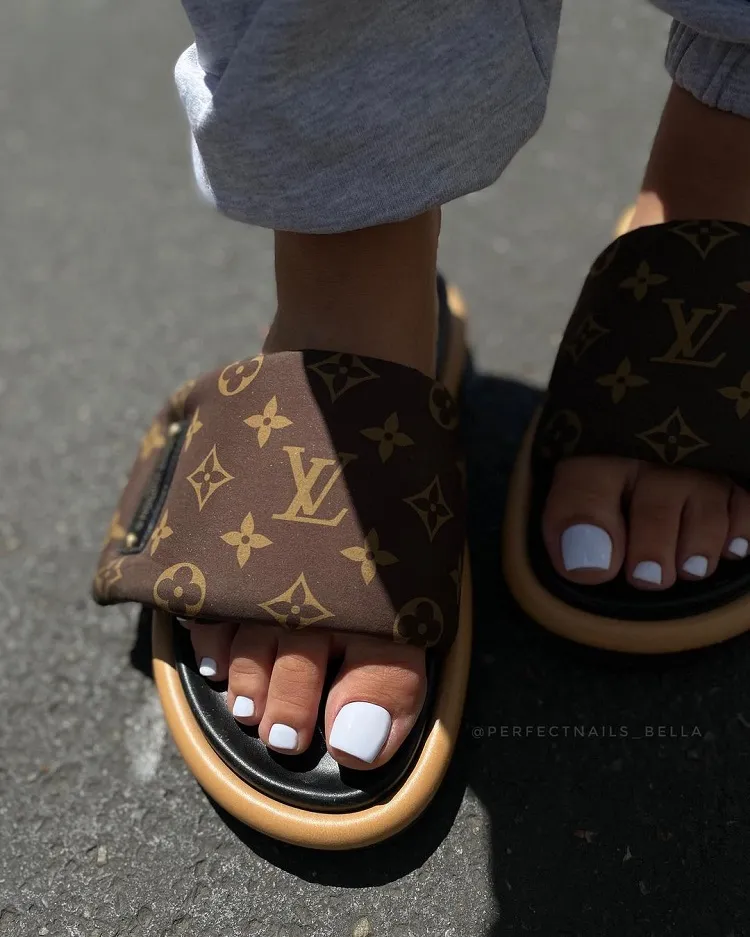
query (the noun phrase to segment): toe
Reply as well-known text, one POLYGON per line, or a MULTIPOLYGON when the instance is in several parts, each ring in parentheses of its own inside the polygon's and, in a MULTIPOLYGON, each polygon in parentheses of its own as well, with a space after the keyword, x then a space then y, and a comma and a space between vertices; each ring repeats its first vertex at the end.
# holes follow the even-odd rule
POLYGON ((553 482, 546 501, 543 522, 545 544, 556 571, 565 578, 584 584, 600 583, 612 579, 621 567, 625 551, 625 527, 621 507, 623 496, 637 470, 637 464, 628 459, 597 457, 582 457, 563 460, 557 465, 553 482))
POLYGON ((190 625, 190 632, 193 649, 200 674, 210 680, 219 682, 227 679, 230 649, 236 626, 229 623, 204 623, 193 621, 190 625))
POLYGON ((274 628, 260 624, 245 624, 238 628, 231 645, 228 684, 227 705, 237 721, 247 725, 257 725, 264 714, 271 675, 276 654, 278 634, 274 628))
POLYGON ((376 768, 388 761, 400 746, 412 728, 424 702, 426 686, 424 650, 415 647, 392 644, 378 638, 357 638, 348 640, 341 669, 328 695, 325 722, 328 747, 334 758, 343 766, 360 769, 376 768))
POLYGON ((682 515, 677 556, 677 573, 680 578, 691 579, 701 579, 711 575, 716 569, 722 550, 727 542, 729 526, 729 505, 732 486, 729 481, 703 473, 686 500, 682 515))
POLYGON ((307 749, 311 741, 317 717, 327 666, 330 641, 326 634, 298 634, 280 633, 276 657, 272 670, 265 709, 258 731, 260 737, 269 748, 288 754, 299 753, 307 749))
POLYGON ((626 570, 629 582, 636 588, 647 590, 659 590, 671 587, 676 579, 676 556, 683 509, 694 486, 691 473, 670 471, 657 466, 642 464, 632 493, 628 513, 628 540, 626 570))
POLYGON ((735 485, 731 494, 729 516, 729 528, 726 542, 723 553, 726 558, 735 560, 745 558, 750 550, 750 493, 735 485))

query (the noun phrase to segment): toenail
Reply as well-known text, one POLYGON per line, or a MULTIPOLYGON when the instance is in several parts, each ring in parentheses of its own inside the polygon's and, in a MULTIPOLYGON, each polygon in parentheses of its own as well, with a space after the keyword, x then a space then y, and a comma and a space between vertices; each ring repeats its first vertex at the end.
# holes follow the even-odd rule
POLYGON ((697 577, 704 577, 708 569, 708 558, 701 555, 695 555, 688 558, 682 566, 684 572, 697 577))
POLYGON ((747 555, 750 544, 746 538, 739 537, 732 539, 728 546, 728 552, 738 557, 743 558, 747 555))
POLYGON ((389 735, 392 721, 389 712, 381 706, 368 702, 357 701, 348 703, 341 708, 334 721, 329 739, 330 746, 355 757, 370 764, 379 754, 389 735))
POLYGON ((296 749, 298 744, 298 732, 291 727, 283 724, 278 723, 272 725, 269 735, 269 746, 278 749, 286 751, 292 751, 296 749))
POLYGON ((255 709, 253 700, 244 696, 237 696, 234 703, 232 711, 233 716, 244 718, 251 717, 254 715, 255 709))
POLYGON ((200 674, 205 677, 215 677, 218 671, 216 661, 210 657, 203 657, 200 662, 199 669, 200 674))
POLYGON ((660 564, 653 561, 642 561, 636 565, 631 576, 634 578, 652 584, 661 584, 662 580, 662 568, 660 564))
POLYGON ((566 529, 563 533, 561 539, 561 547, 564 565, 566 571, 581 569, 595 569, 606 570, 610 568, 612 553, 612 541, 608 533, 601 528, 590 524, 576 524, 566 529))

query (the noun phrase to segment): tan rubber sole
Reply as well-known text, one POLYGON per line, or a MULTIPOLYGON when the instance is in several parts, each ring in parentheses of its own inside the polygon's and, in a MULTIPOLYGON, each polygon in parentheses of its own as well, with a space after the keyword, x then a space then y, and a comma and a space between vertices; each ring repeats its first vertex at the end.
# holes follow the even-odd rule
POLYGON ((635 654, 656 654, 680 652, 708 646, 728 640, 750 629, 750 596, 735 600, 716 610, 677 620, 630 621, 596 616, 568 605, 545 589, 534 572, 528 553, 527 538, 532 490, 531 451, 539 414, 537 413, 528 428, 518 455, 510 481, 503 533, 503 566, 506 579, 515 599, 527 614, 546 629, 575 642, 604 649, 635 654))
MULTIPOLYGON (((213 750, 192 713, 175 666, 172 618, 163 611, 155 610, 152 619, 153 667, 155 680, 168 726, 182 757, 207 794, 236 818, 257 831, 293 845, 317 849, 342 850, 362 848, 383 841, 404 829, 419 817, 434 797, 448 768, 461 726, 470 663, 472 640, 472 592, 469 553, 466 547, 464 554, 458 629, 455 640, 442 665, 436 697, 419 757, 400 786, 382 802, 357 811, 339 814, 318 812, 286 805, 260 792, 235 774, 213 750)), ((442 381, 455 394, 458 390, 467 354, 466 331, 466 308, 458 290, 453 287, 448 290, 448 299, 453 315, 451 337, 442 381)))

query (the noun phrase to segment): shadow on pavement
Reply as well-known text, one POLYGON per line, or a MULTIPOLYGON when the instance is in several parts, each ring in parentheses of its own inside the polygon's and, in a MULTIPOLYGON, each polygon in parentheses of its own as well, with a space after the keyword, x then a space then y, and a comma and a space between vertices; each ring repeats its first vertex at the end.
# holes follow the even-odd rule
POLYGON ((650 935, 746 935, 748 903, 744 869, 750 856, 746 791, 750 777, 750 702, 746 676, 750 640, 744 637, 712 649, 658 658, 637 658, 580 647, 544 631, 517 610, 500 576, 500 532, 507 480, 521 434, 538 399, 527 387, 488 377, 477 377, 467 399, 465 423, 470 457, 470 530, 475 588, 475 634, 474 664, 465 724, 468 746, 468 782, 490 818, 498 920, 489 933, 494 937, 533 934, 555 937, 650 935))
MULTIPOLYGON (((652 935, 739 937, 747 932, 746 868, 750 853, 746 792, 750 778, 750 704, 746 676, 750 637, 694 653, 655 658, 633 658, 581 647, 554 637, 527 619, 514 604, 500 576, 500 537, 507 480, 519 441, 539 398, 539 392, 519 383, 481 375, 471 377, 464 405, 470 481, 470 530, 475 588, 475 650, 463 733, 445 785, 422 819, 395 840, 355 853, 311 852, 275 842, 252 832, 214 805, 225 823, 259 855, 306 880, 358 888, 394 881, 423 864, 449 832, 467 784, 480 801, 491 826, 493 875, 499 913, 489 937, 534 934, 553 937, 652 935)), ((142 620, 132 657, 135 667, 150 672, 149 632, 142 620)))

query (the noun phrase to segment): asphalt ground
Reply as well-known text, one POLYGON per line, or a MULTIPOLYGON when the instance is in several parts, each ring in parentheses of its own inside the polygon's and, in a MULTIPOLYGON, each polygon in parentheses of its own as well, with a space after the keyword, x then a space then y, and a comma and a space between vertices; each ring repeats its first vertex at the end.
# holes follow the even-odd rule
POLYGON ((577 648, 545 633, 517 612, 499 576, 499 533, 506 475, 585 272, 638 183, 668 84, 661 62, 668 22, 643 2, 582 0, 567 5, 546 125, 495 186, 449 206, 445 212, 441 265, 467 296, 478 375, 466 395, 477 642, 464 732, 447 782, 431 809, 406 835, 355 855, 319 854, 284 846, 240 828, 211 804, 184 766, 164 728, 134 608, 97 609, 87 596, 100 541, 141 432, 164 397, 182 380, 257 348, 274 304, 270 234, 225 221, 199 202, 190 175, 186 128, 172 84, 172 64, 191 39, 180 6, 148 0, 5 0, 0 18, 0 647, 0 935, 350 937, 580 937, 741 937, 749 932, 747 887, 750 708, 746 687, 749 640, 675 658, 636 661, 577 648), (565 736, 564 726, 586 726, 587 737, 565 736))

